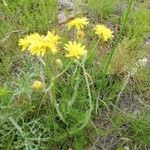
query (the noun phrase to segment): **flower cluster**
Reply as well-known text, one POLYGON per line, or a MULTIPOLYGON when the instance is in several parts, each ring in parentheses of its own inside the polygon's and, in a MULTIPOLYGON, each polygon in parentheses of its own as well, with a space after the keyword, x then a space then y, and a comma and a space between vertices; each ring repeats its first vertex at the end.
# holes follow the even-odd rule
MULTIPOLYGON (((45 54, 49 54, 54 55, 62 51, 59 51, 58 46, 61 42, 60 41, 61 38, 53 32, 48 31, 47 35, 40 35, 39 33, 35 33, 28 35, 23 38, 19 40, 19 47, 20 45, 22 51, 29 51, 32 55, 41 56, 45 56, 45 54)), ((84 30, 87 26, 89 23, 88 19, 84 17, 85 18, 77 18, 67 23, 66 25, 70 30, 71 28, 75 29, 75 33, 74 31, 75 35, 76 33, 75 40, 71 41, 68 41, 65 45, 64 43, 63 49, 67 51, 66 52, 65 56, 76 61, 73 62, 80 62, 75 60, 78 60, 86 60, 87 54, 88 52, 86 48, 83 44, 86 35, 84 30)), ((95 29, 95 34, 99 36, 101 39, 101 40, 105 42, 113 38, 113 31, 112 31, 104 25, 99 24, 95 26, 94 31, 95 29)), ((55 56, 52 62, 56 69, 61 69, 63 68, 63 64, 61 60, 56 56, 55 56)), ((42 90, 44 87, 44 83, 38 80, 37 80, 32 84, 32 88, 35 90, 42 90)), ((39 59, 43 61, 41 58, 39 59)))
MULTIPOLYGON (((22 51, 28 50, 32 55, 43 56, 44 56, 47 51, 49 51, 53 54, 56 54, 58 51, 58 45, 60 42, 60 38, 59 36, 54 34, 54 32, 51 32, 49 31, 46 36, 42 35, 37 34, 39 33, 33 33, 35 34, 28 35, 24 38, 19 40, 19 46, 23 47, 22 48, 22 51)), ((86 47, 82 45, 82 43, 74 41, 69 41, 68 44, 65 44, 64 49, 68 51, 67 52, 66 57, 70 57, 72 59, 80 59, 84 57, 82 56, 86 56, 87 52, 88 51, 84 48, 86 47)), ((83 39, 85 37, 85 33, 83 30, 89 23, 87 18, 85 17, 83 18, 77 18, 73 20, 72 20, 68 23, 67 24, 68 29, 73 28, 77 29, 76 30, 77 40, 83 39)), ((113 31, 112 31, 104 25, 98 24, 94 29, 96 34, 104 41, 108 41, 109 39, 113 38, 113 31)))
POLYGON ((52 54, 56 54, 58 51, 57 47, 59 43, 60 37, 51 32, 48 32, 46 36, 42 35, 37 34, 39 33, 33 33, 35 34, 28 35, 24 38, 19 40, 19 46, 23 47, 22 48, 22 52, 23 51, 27 50, 31 52, 32 55, 43 56, 44 56, 46 51, 51 51, 52 54))

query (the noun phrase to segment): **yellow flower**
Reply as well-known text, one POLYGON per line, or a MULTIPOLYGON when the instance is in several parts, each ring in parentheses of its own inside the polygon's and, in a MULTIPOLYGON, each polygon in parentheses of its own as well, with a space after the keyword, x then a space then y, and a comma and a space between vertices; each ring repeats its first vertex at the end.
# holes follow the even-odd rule
POLYGON ((113 31, 110 30, 110 29, 103 25, 100 24, 96 25, 95 29, 94 27, 95 33, 96 34, 104 41, 108 41, 108 40, 113 38, 114 36, 113 35, 113 31))
POLYGON ((85 46, 82 46, 81 43, 77 43, 76 41, 73 42, 69 41, 69 43, 65 45, 65 48, 68 52, 69 53, 65 56, 68 57, 76 59, 80 59, 81 57, 86 56, 87 52, 87 50, 85 50, 85 46))
POLYGON ((69 28, 74 27, 78 30, 82 29, 86 26, 88 25, 88 19, 84 17, 85 18, 75 18, 77 19, 72 20, 68 23, 67 24, 68 29, 71 29, 69 28))
POLYGON ((28 49, 32 55, 34 55, 41 56, 39 55, 44 56, 46 49, 46 48, 43 44, 43 42, 44 36, 40 36, 39 39, 37 39, 31 42, 30 47, 29 45, 28 49))
POLYGON ((32 43, 35 41, 36 41, 41 38, 39 34, 37 33, 33 33, 35 34, 28 35, 24 38, 19 40, 19 46, 23 47, 22 48, 22 51, 24 51, 28 49, 28 48, 31 44, 32 43))
POLYGON ((49 31, 45 37, 43 43, 43 45, 47 48, 51 50, 52 54, 56 54, 58 51, 57 47, 60 42, 59 43, 60 37, 57 35, 56 35, 53 33, 49 31))
POLYGON ((84 31, 79 30, 78 32, 77 30, 77 37, 78 39, 86 37, 85 36, 85 35, 84 31))
POLYGON ((22 46, 22 51, 27 50, 29 50, 32 55, 43 56, 44 56, 46 51, 50 50, 53 53, 51 54, 55 54, 58 51, 57 48, 60 38, 58 35, 54 35, 54 33, 50 32, 48 32, 46 36, 43 35, 41 36, 37 33, 32 34, 27 36, 24 38, 19 40, 19 45, 22 46))
POLYGON ((38 80, 37 80, 33 83, 32 88, 36 90, 41 90, 44 86, 42 82, 38 80))

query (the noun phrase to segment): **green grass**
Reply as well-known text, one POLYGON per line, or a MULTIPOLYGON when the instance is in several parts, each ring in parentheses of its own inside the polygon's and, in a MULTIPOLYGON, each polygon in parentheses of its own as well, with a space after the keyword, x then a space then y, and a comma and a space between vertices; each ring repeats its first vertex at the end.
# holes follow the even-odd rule
POLYGON ((144 66, 138 66, 138 60, 148 56, 148 51, 149 47, 144 42, 148 38, 150 31, 150 25, 149 21, 150 15, 148 8, 149 1, 144 2, 131 0, 127 1, 115 0, 88 0, 86 4, 80 6, 81 10, 88 10, 87 15, 92 22, 90 26, 86 29, 87 37, 85 44, 89 51, 93 51, 86 61, 84 65, 79 66, 60 55, 58 57, 62 60, 64 68, 69 64, 65 71, 57 77, 62 70, 54 69, 53 62, 55 58, 47 57, 43 59, 46 63, 45 67, 41 62, 41 60, 26 53, 22 53, 18 44, 18 40, 26 35, 34 32, 38 32, 45 35, 48 30, 55 30, 63 37, 62 41, 67 42, 70 38, 66 29, 61 33, 62 27, 57 25, 57 20, 58 8, 56 0, 21 0, 17 1, 13 0, 2 0, 0 3, 1 14, 0 31, 0 76, 1 79, 0 88, 0 149, 24 149, 28 150, 39 149, 63 149, 65 150, 70 148, 80 150, 94 147, 106 149, 110 149, 125 150, 125 145, 131 149, 148 150, 150 147, 150 124, 149 102, 150 90, 150 70, 148 65, 144 66), (102 23, 111 28, 114 32, 114 40, 107 43, 99 41, 97 44, 98 39, 90 29, 97 23, 102 23), (45 89, 40 91, 34 91, 31 87, 35 80, 39 80, 43 81, 45 85, 45 89), (54 80, 50 77, 55 73, 54 80), (103 143, 104 139, 106 139, 107 143, 103 143), (137 72, 133 73, 136 68, 137 72))

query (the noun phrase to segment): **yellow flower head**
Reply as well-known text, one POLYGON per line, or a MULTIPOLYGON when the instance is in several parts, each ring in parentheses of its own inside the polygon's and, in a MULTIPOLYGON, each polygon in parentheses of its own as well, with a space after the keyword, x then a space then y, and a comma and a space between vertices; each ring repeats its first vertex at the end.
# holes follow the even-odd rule
POLYGON ((85 46, 82 46, 81 43, 77 43, 76 41, 73 42, 69 41, 69 43, 65 45, 65 48, 68 52, 69 53, 65 56, 68 57, 76 59, 80 59, 81 57, 86 56, 87 53, 87 49, 86 51, 85 46))
POLYGON ((51 54, 55 54, 57 51, 57 46, 59 42, 60 37, 58 35, 54 35, 54 33, 48 32, 48 34, 46 36, 42 35, 42 36, 37 33, 32 34, 27 36, 24 38, 19 40, 19 45, 22 46, 22 51, 27 50, 29 50, 32 55, 43 56, 44 56, 46 51, 50 50, 53 53, 51 54))
POLYGON ((104 41, 108 41, 108 40, 113 38, 114 36, 113 35, 113 31, 110 30, 110 29, 103 25, 100 24, 96 25, 95 29, 94 27, 95 33, 96 34, 104 41))
POLYGON ((52 54, 56 54, 58 51, 57 46, 58 48, 58 44, 61 42, 59 42, 60 38, 58 35, 56 35, 53 33, 49 31, 45 37, 44 38, 43 45, 47 48, 51 50, 52 54))
POLYGON ((85 16, 84 18, 77 18, 73 20, 72 20, 68 23, 67 24, 68 29, 72 28, 73 27, 74 27, 78 30, 82 29, 86 26, 88 25, 88 20, 85 16))
POLYGON ((36 90, 41 90, 44 86, 42 82, 38 80, 37 80, 33 83, 32 88, 36 90))
POLYGON ((19 46, 23 47, 22 48, 22 51, 24 51, 28 49, 28 48, 31 44, 32 43, 35 41, 37 41, 41 38, 39 34, 37 33, 33 33, 35 34, 28 35, 24 38, 19 40, 19 46))
POLYGON ((47 47, 43 46, 43 42, 44 36, 40 36, 39 39, 37 39, 31 42, 30 47, 29 45, 28 49, 32 55, 34 55, 41 56, 39 55, 44 56, 46 49, 46 48, 47 47))

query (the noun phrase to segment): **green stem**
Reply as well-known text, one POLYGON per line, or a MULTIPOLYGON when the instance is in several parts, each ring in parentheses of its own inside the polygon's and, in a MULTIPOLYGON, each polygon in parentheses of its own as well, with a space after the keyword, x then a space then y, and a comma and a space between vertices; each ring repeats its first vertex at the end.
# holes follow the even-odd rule
POLYGON ((78 133, 86 127, 89 122, 89 121, 91 117, 92 111, 93 110, 92 97, 91 93, 90 86, 88 79, 87 73, 85 69, 84 62, 81 64, 80 63, 81 68, 82 68, 84 76, 86 83, 88 93, 89 101, 89 110, 87 112, 85 120, 80 121, 77 125, 70 129, 71 130, 54 139, 51 139, 55 141, 60 141, 68 137, 69 136, 70 136, 74 135, 78 133))
POLYGON ((71 66, 72 62, 70 62, 65 69, 56 76, 54 78, 56 79, 66 72, 70 66, 71 66))
POLYGON ((47 91, 50 95, 50 107, 52 107, 52 109, 55 109, 60 119, 66 124, 65 118, 64 120, 62 113, 61 115, 61 113, 59 109, 59 105, 56 100, 55 86, 56 82, 55 84, 57 78, 59 77, 64 73, 65 73, 70 66, 72 62, 71 61, 68 65, 62 72, 55 76, 55 70, 54 70, 52 66, 51 68, 51 62, 54 62, 52 61, 54 60, 48 56, 47 55, 46 66, 45 64, 47 78, 48 78, 50 85, 46 90, 46 93, 47 91), (50 61, 48 60, 52 60, 50 63, 50 61))
POLYGON ((92 98, 91 94, 90 85, 88 79, 87 73, 85 69, 84 63, 81 65, 85 79, 88 92, 89 102, 89 108, 90 106, 88 113, 88 115, 86 119, 88 123, 88 119, 89 120, 93 109, 92 98))
POLYGON ((72 107, 72 106, 74 103, 77 96, 77 94, 79 87, 80 81, 78 76, 76 79, 76 82, 74 88, 74 92, 72 98, 68 103, 68 112, 72 107))
POLYGON ((66 124, 67 124, 64 118, 63 117, 62 113, 60 111, 58 105, 59 107, 59 105, 56 100, 55 89, 54 90, 55 86, 55 78, 52 78, 51 83, 49 88, 51 101, 52 106, 54 107, 60 119, 66 124))
POLYGON ((126 87, 128 83, 131 76, 131 74, 132 73, 128 72, 126 79, 121 89, 121 90, 118 95, 116 101, 116 106, 117 106, 122 95, 122 94, 126 87))
POLYGON ((89 54, 86 59, 88 59, 90 57, 93 52, 97 47, 100 41, 100 37, 98 40, 91 51, 90 50, 89 54))

